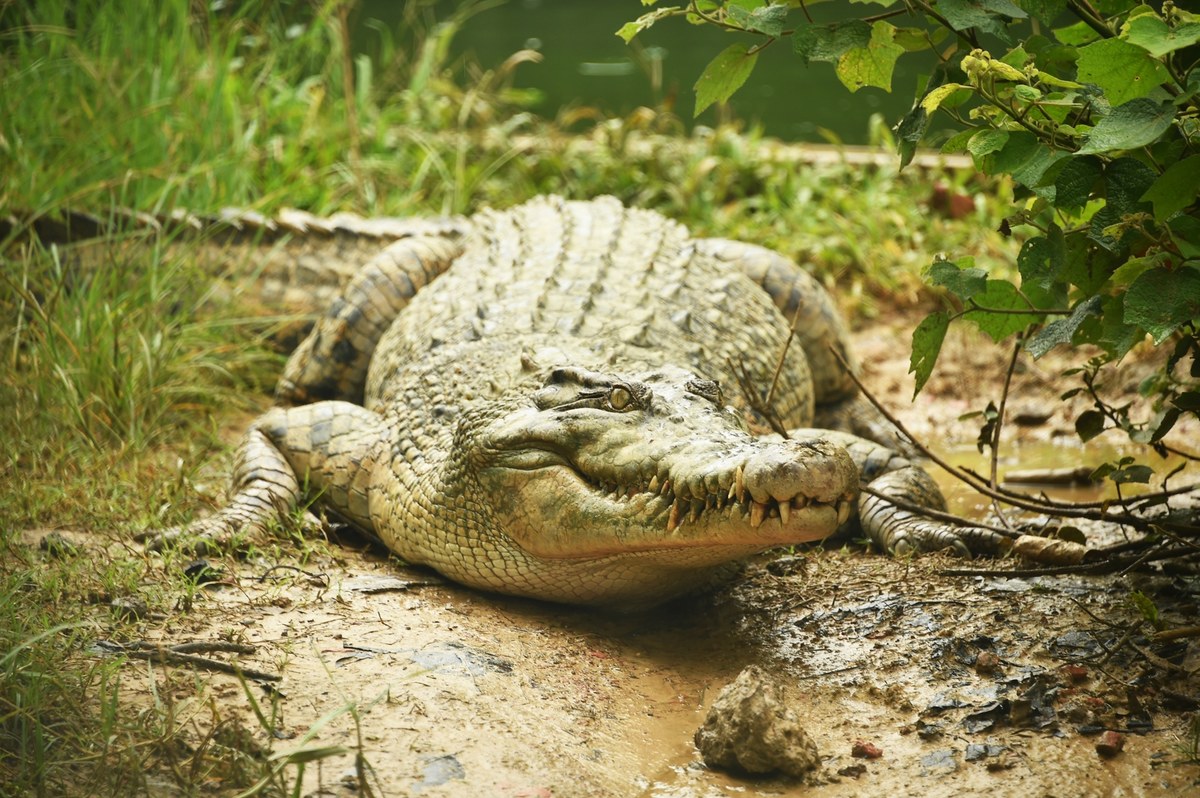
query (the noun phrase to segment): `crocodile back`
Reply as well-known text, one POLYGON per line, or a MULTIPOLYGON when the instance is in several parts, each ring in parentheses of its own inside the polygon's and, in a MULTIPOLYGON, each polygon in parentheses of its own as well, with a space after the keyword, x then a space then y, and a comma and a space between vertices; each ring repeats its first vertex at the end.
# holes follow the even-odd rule
MULTIPOLYGON (((473 219, 474 229, 465 251, 451 268, 421 291, 390 327, 375 352, 364 399, 368 407, 387 408, 412 401, 413 381, 431 382, 430 369, 443 371, 436 393, 421 400, 457 404, 484 393, 496 393, 535 376, 542 367, 570 364, 619 373, 673 365, 723 383, 727 402, 748 406, 737 387, 740 371, 765 396, 788 337, 787 323, 766 294, 734 267, 697 249, 684 226, 651 211, 627 208, 611 196, 581 203, 548 196, 504 212, 482 212, 473 219)), ((803 352, 799 346, 789 347, 775 390, 774 412, 787 427, 810 424, 813 410, 811 380, 803 352)))

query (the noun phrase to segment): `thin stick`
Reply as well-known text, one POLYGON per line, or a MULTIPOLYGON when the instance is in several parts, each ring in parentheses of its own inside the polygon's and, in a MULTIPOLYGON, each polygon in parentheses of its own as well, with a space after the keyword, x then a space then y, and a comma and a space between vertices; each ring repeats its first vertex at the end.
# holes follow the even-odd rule
POLYGON ((930 460, 983 495, 1000 500, 1013 506, 1030 511, 1063 517, 1086 519, 1129 526, 1145 531, 1157 528, 1180 530, 1184 533, 1196 533, 1194 527, 1138 518, 1127 513, 1117 516, 1104 512, 1095 512, 1038 500, 1002 489, 992 490, 983 478, 966 469, 953 466, 916 438, 866 387, 849 366, 844 357, 832 347, 829 347, 835 357, 865 397, 905 439, 930 460))
MULTIPOLYGON (((998 453, 1005 416, 1006 405, 1012 378, 1022 342, 1022 336, 1018 335, 1006 372, 996 420, 992 431, 990 465, 990 478, 989 485, 994 491, 998 486, 998 453)), ((1004 526, 1011 530, 1012 526, 1002 510, 998 500, 992 499, 993 510, 1004 526)))
POLYGON ((960 526, 967 526, 985 529, 992 531, 1012 539, 1019 537, 1020 533, 1016 532, 1011 529, 993 525, 959 516, 946 512, 923 506, 899 497, 889 495, 872 488, 868 485, 860 485, 860 491, 879 498, 904 510, 960 526))
MULTIPOLYGON (((166 665, 190 665, 199 669, 225 673, 259 681, 279 681, 281 676, 241 667, 240 666, 183 652, 174 647, 164 647, 141 643, 126 645, 105 641, 104 648, 134 659, 139 659, 166 665)), ((185 646, 193 646, 196 644, 181 644, 185 646)))

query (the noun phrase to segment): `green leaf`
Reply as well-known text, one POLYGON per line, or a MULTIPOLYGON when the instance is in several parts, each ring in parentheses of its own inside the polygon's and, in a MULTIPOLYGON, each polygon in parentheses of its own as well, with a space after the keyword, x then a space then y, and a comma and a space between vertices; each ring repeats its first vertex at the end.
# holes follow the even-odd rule
POLYGON ((1073 210, 1082 209, 1090 199, 1092 191, 1102 174, 1101 163, 1097 158, 1090 156, 1076 156, 1070 158, 1058 173, 1054 180, 1055 194, 1055 205, 1062 210, 1073 210))
POLYGON ((849 50, 839 58, 835 70, 842 83, 852 92, 866 86, 874 86, 890 92, 893 69, 897 60, 904 52, 904 48, 894 43, 894 26, 884 21, 877 21, 872 25, 870 41, 866 47, 860 47, 849 50))
POLYGON ((938 0, 937 9, 955 31, 965 31, 973 27, 981 32, 988 33, 1008 44, 1012 41, 1006 22, 1000 15, 1015 18, 1024 18, 1028 15, 1010 0, 938 0))
POLYGON ((972 87, 964 84, 956 83, 946 83, 927 93, 920 103, 921 108, 928 113, 932 113, 951 95, 960 90, 973 91, 972 87))
POLYGON ((977 131, 973 129, 967 129, 958 132, 949 138, 942 146, 940 151, 943 153, 961 153, 966 152, 970 139, 974 136, 977 131))
POLYGON ((658 21, 683 10, 681 6, 671 6, 657 9, 642 15, 635 20, 624 25, 615 33, 628 44, 639 33, 649 28, 658 21))
MULTIPOLYGON (((985 291, 987 287, 986 271, 980 268, 971 266, 963 267, 954 262, 940 260, 933 263, 929 268, 928 277, 932 284, 944 287, 962 299, 967 299, 985 291)), ((972 263, 972 259, 961 259, 965 263, 972 263)))
POLYGON ((971 137, 967 144, 967 149, 973 157, 976 167, 985 172, 984 163, 986 156, 1002 150, 1009 137, 1009 131, 990 129, 985 129, 979 131, 971 137))
POLYGON ((1161 630, 1164 626, 1158 609, 1153 600, 1140 591, 1135 590, 1130 593, 1130 602, 1149 623, 1156 629, 1161 630))
POLYGON ((1024 330, 1032 324, 1041 322, 1042 316, 1032 313, 1011 312, 1030 309, 1030 303, 1024 298, 1013 284, 1005 280, 993 279, 987 281, 987 288, 984 292, 973 297, 964 316, 997 343, 1009 335, 1024 330))
MULTIPOLYGON (((1076 418, 1075 425, 1076 432, 1082 442, 1086 442, 1096 437, 1104 431, 1105 417, 1098 411, 1090 410, 1082 413, 1076 418)), ((1105 472, 1104 476, 1112 472, 1105 472)), ((1094 472, 1093 479, 1096 476, 1094 472)))
POLYGON ((753 70, 757 59, 757 52, 751 54, 747 45, 742 42, 737 42, 726 48, 709 63, 695 84, 696 102, 694 117, 698 115, 715 102, 724 102, 739 88, 743 85, 753 70))
POLYGON ((1027 103, 1032 103, 1040 100, 1043 96, 1042 92, 1035 87, 1023 84, 1018 84, 1013 86, 1012 90, 1015 97, 1022 102, 1027 103))
POLYGON ((783 32, 789 7, 785 4, 771 4, 748 10, 739 6, 730 4, 727 8, 728 18, 741 27, 747 30, 760 32, 768 36, 777 37, 783 32))
POLYGON ((1169 79, 1169 75, 1163 64, 1152 57, 1142 48, 1119 39, 1105 39, 1078 49, 1078 70, 1077 81, 1099 85, 1113 107, 1119 106, 1133 99, 1148 95, 1169 79))
POLYGON ((1170 255, 1164 252, 1159 252, 1152 255, 1130 259, 1115 270, 1111 277, 1112 286, 1120 288, 1130 285, 1145 272, 1153 268, 1168 265, 1170 261, 1170 255))
POLYGON ((1066 8, 1066 0, 1015 0, 1016 4, 1026 11, 1030 15, 1048 25, 1054 22, 1066 8))
POLYGON ((826 25, 802 25, 793 33, 792 42, 795 53, 800 56, 803 62, 818 61, 835 63, 849 50, 868 46, 872 36, 872 29, 869 23, 857 19, 848 21, 831 23, 826 25))
POLYGON ((1185 267, 1172 270, 1157 268, 1145 272, 1134 281, 1126 292, 1124 300, 1124 319, 1126 323, 1138 325, 1150 333, 1156 344, 1160 344, 1184 323, 1200 318, 1200 271, 1185 267))
POLYGON ((949 33, 943 28, 938 31, 926 31, 922 28, 908 27, 897 27, 894 40, 908 52, 922 52, 930 49, 930 38, 936 42, 938 38, 937 33, 945 34, 949 33))
POLYGON ((1171 164, 1149 189, 1141 196, 1141 200, 1153 203, 1155 216, 1159 221, 1163 221, 1192 204, 1200 192, 1200 155, 1194 155, 1181 161, 1171 164))
POLYGON ((1142 161, 1133 157, 1120 157, 1106 164, 1104 172, 1107 206, 1120 214, 1142 211, 1149 211, 1149 205, 1143 202, 1141 198, 1153 185, 1157 177, 1152 168, 1142 161))
POLYGON ((1134 464, 1117 469, 1107 477, 1116 484, 1140 483, 1143 484, 1148 483, 1153 475, 1153 469, 1148 466, 1138 464, 1134 464))
MULTIPOLYGON (((917 146, 924 135, 929 123, 929 114, 918 101, 895 127, 897 149, 901 159, 900 166, 901 170, 908 165, 915 154, 917 146)), ((946 83, 951 73, 952 67, 945 63, 939 63, 932 71, 924 87, 926 95, 946 83)))
POLYGON ((1139 342, 1145 339, 1145 332, 1136 325, 1126 323, 1123 318, 1123 295, 1111 295, 1104 299, 1103 314, 1100 318, 1098 328, 1087 337, 1080 335, 1081 339, 1091 341, 1099 345, 1117 362, 1121 359, 1139 342))
POLYGON ((1169 221, 1167 226, 1172 240, 1183 256, 1189 259, 1200 259, 1200 219, 1189 215, 1181 215, 1173 218, 1169 221))
POLYGON ((1028 341, 1026 348, 1036 360, 1059 344, 1070 344, 1075 333, 1087 317, 1100 314, 1102 309, 1102 297, 1094 296, 1076 305, 1070 316, 1050 322, 1028 341))
POLYGON ((1153 14, 1147 14, 1130 19, 1123 37, 1133 44, 1143 48, 1153 56, 1160 57, 1169 53, 1200 42, 1200 22, 1187 22, 1179 24, 1174 28, 1169 27, 1163 19, 1153 14))
POLYGON ((938 311, 931 314, 921 321, 913 333, 909 372, 914 374, 915 384, 914 397, 920 392, 930 377, 940 351, 949 323, 949 318, 946 313, 938 311))
POLYGON ((1079 154, 1107 153, 1116 150, 1134 149, 1152 143, 1169 129, 1175 117, 1175 107, 1171 102, 1158 103, 1145 97, 1129 101, 1116 107, 1093 128, 1079 154))
POLYGON ((1062 44, 1075 47, 1080 47, 1100 39, 1100 34, 1085 22, 1080 21, 1054 30, 1055 37, 1062 44))
POLYGON ((1061 273, 1065 265, 1066 253, 1061 229, 1053 225, 1048 236, 1035 236, 1026 241, 1023 245, 1017 259, 1019 273, 1022 275, 1022 285, 1035 284, 1048 287, 1059 281, 1061 273))

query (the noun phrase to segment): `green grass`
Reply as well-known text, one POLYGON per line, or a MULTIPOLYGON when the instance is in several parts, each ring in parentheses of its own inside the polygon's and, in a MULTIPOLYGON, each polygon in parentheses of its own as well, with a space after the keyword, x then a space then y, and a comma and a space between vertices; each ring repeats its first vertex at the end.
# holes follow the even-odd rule
MULTIPOLYGON (((209 212, 231 205, 271 212, 283 207, 393 215, 467 212, 486 204, 505 206, 546 191, 582 198, 604 193, 678 217, 702 234, 732 236, 772 246, 812 266, 859 314, 917 297, 920 271, 939 250, 1003 262, 1013 256, 1013 245, 992 232, 1000 189, 953 175, 941 178, 985 197, 980 218, 956 224, 928 212, 929 177, 918 172, 771 164, 758 134, 726 128, 685 141, 659 135, 678 126, 667 112, 646 111, 586 128, 525 115, 510 79, 520 64, 462 70, 447 55, 461 17, 433 24, 423 3, 409 3, 403 32, 376 29, 371 58, 347 51, 343 8, 335 3, 202 3, 172 0, 139 7, 97 0, 0 2, 0 216, 16 211, 52 216, 65 207, 105 214, 118 205, 151 212, 180 207, 209 212)), ((222 429, 266 403, 280 361, 269 345, 270 322, 251 319, 219 289, 190 244, 131 232, 84 247, 47 248, 13 235, 0 250, 0 518, 0 794, 125 794, 154 774, 187 794, 209 779, 283 792, 285 756, 265 764, 204 741, 185 751, 168 696, 141 713, 123 703, 120 664, 86 653, 97 639, 130 639, 139 629, 108 611, 111 598, 136 595, 169 617, 184 610, 191 586, 170 562, 148 557, 127 541, 133 530, 181 522, 202 508, 193 484, 203 464, 227 451, 222 429), (52 528, 88 533, 86 547, 54 555, 30 545, 52 528)))

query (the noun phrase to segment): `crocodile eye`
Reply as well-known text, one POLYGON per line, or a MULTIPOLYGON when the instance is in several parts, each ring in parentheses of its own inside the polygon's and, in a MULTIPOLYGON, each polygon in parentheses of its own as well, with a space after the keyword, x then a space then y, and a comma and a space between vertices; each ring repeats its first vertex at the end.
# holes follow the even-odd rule
POLYGON ((629 407, 633 401, 633 397, 629 390, 622 386, 614 386, 610 392, 608 398, 610 406, 615 410, 621 411, 629 407))

